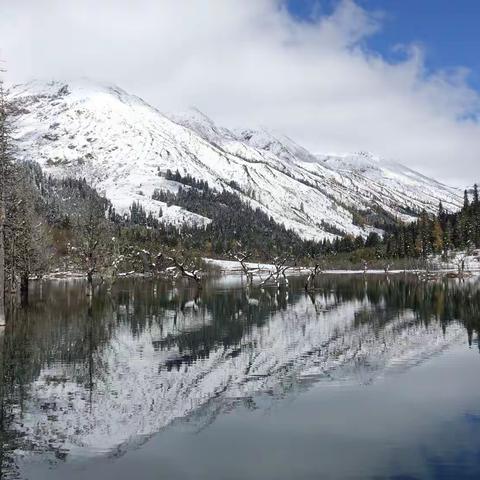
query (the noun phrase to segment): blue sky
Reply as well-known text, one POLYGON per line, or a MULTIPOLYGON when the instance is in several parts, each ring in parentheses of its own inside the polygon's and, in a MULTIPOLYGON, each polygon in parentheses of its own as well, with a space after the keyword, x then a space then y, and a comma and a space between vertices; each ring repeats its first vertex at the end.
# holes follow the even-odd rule
MULTIPOLYGON (((397 61, 399 53, 396 45, 420 44, 425 49, 425 61, 426 67, 433 70, 466 67, 471 71, 468 80, 469 85, 480 91, 480 0, 357 0, 356 3, 368 11, 379 12, 383 15, 381 30, 367 41, 367 45, 390 61, 397 61)), ((288 0, 289 11, 298 18, 308 20, 314 11, 330 14, 340 0, 288 0)))

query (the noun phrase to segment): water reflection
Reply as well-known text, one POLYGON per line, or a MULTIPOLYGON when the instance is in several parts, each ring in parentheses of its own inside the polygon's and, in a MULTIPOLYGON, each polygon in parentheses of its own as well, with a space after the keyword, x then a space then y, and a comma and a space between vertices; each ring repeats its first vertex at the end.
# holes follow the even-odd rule
POLYGON ((99 291, 89 303, 82 283, 46 283, 37 285, 31 296, 31 306, 14 311, 1 339, 1 420, 0 477, 16 475, 15 460, 22 456, 41 455, 53 461, 64 461, 71 457, 101 455, 117 456, 146 440, 176 419, 201 411, 206 425, 220 412, 239 402, 254 409, 254 396, 261 393, 280 398, 293 389, 305 388, 313 382, 349 382, 370 384, 378 377, 411 367, 455 344, 466 342, 477 349, 480 323, 480 287, 477 281, 459 283, 455 281, 423 282, 407 277, 331 277, 323 277, 314 293, 304 294, 302 278, 292 278, 289 289, 239 288, 238 279, 213 280, 199 293, 185 285, 176 286, 154 281, 126 281, 115 286, 111 292, 99 291))

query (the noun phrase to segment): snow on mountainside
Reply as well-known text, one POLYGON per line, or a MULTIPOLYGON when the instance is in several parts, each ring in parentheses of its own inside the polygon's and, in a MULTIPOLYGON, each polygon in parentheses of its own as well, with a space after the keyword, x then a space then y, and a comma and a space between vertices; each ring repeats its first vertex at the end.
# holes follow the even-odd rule
POLYGON ((47 172, 53 175, 83 177, 108 198, 120 212, 126 211, 133 201, 138 201, 155 214, 162 208, 164 220, 171 223, 205 225, 210 220, 175 206, 168 206, 150 198, 155 188, 176 191, 180 184, 164 179, 167 168, 208 182, 212 188, 232 190, 230 183, 233 179, 241 189, 234 191, 245 201, 267 212, 275 221, 295 230, 304 238, 332 238, 336 232, 342 231, 356 235, 368 233, 379 215, 399 218, 408 221, 414 212, 424 208, 433 212, 441 199, 446 209, 454 210, 462 205, 460 192, 427 178, 400 165, 383 161, 368 154, 316 156, 286 137, 265 131, 245 130, 238 132, 219 127, 201 112, 194 110, 185 114, 164 115, 140 99, 116 87, 85 81, 67 83, 34 81, 28 84, 11 87, 10 96, 22 108, 17 123, 20 152, 22 157, 38 161, 47 172), (359 214, 366 225, 358 225, 359 214))

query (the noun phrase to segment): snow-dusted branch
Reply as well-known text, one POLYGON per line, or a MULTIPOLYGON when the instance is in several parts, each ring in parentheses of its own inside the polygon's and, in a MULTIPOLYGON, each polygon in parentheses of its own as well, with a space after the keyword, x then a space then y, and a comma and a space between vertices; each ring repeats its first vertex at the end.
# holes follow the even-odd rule
POLYGON ((183 254, 175 255, 174 253, 168 254, 159 253, 157 257, 158 260, 164 259, 172 266, 169 268, 167 268, 167 272, 176 271, 177 276, 179 276, 195 281, 198 287, 200 287, 202 278, 200 269, 199 269, 194 260, 187 260, 183 254))
POLYGON ((236 251, 231 251, 229 254, 230 258, 240 263, 242 270, 246 277, 248 282, 252 284, 254 275, 259 273, 260 269, 257 267, 250 267, 247 262, 252 257, 252 253, 242 249, 241 244, 237 243, 238 247, 236 251))
POLYGON ((262 279, 261 285, 264 286, 270 283, 274 284, 279 287, 280 285, 280 278, 283 277, 284 285, 288 286, 288 279, 286 276, 286 272, 291 266, 286 264, 290 256, 286 256, 284 257, 275 257, 273 260, 273 269, 269 273, 267 277, 263 281, 262 279))

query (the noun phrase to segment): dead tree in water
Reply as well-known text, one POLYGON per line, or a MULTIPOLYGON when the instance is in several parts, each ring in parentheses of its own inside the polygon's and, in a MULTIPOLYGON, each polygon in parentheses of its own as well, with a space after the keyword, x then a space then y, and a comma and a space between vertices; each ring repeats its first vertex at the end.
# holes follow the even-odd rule
POLYGON ((247 263, 252 257, 252 253, 245 251, 242 247, 240 243, 237 243, 237 250, 229 253, 230 258, 240 263, 242 270, 246 277, 249 284, 252 284, 254 275, 259 272, 259 268, 255 268, 249 267, 247 263))
POLYGON ((313 268, 310 268, 310 271, 305 283, 304 287, 306 291, 308 291, 314 288, 315 280, 318 274, 319 274, 323 271, 322 270, 319 263, 316 263, 313 268))
POLYGON ((462 278, 470 275, 468 273, 466 270, 466 263, 469 257, 473 255, 473 249, 471 245, 468 245, 465 251, 462 252, 458 254, 456 259, 457 263, 458 278, 462 278))
POLYGON ((362 260, 363 264, 363 274, 366 275, 368 271, 368 262, 366 260, 362 260))
POLYGON ((32 172, 25 163, 17 163, 13 169, 15 184, 9 195, 9 205, 7 216, 5 251, 9 260, 10 288, 14 292, 19 288, 23 305, 28 303, 28 292, 30 276, 42 276, 48 268, 49 253, 46 223, 36 207, 39 202, 39 195, 32 176, 32 172))
POLYGON ((283 278, 284 285, 288 286, 288 280, 286 276, 286 271, 292 267, 286 264, 289 259, 289 255, 284 257, 275 257, 273 260, 273 270, 271 270, 269 274, 261 283, 262 286, 266 286, 270 281, 278 287, 280 286, 280 277, 284 277, 283 278))
POLYGON ((202 281, 201 272, 195 260, 186 258, 184 253, 182 251, 179 256, 174 253, 166 254, 160 253, 157 257, 157 261, 164 259, 171 265, 166 271, 175 271, 177 277, 181 277, 189 279, 194 281, 199 289, 202 287, 201 282, 202 281))
POLYGON ((93 276, 103 270, 109 262, 111 257, 110 252, 113 240, 109 235, 109 225, 106 219, 106 204, 100 199, 91 196, 86 198, 85 206, 82 211, 77 213, 75 229, 76 236, 72 248, 72 252, 76 258, 87 277, 88 291, 89 296, 93 293, 93 276))

